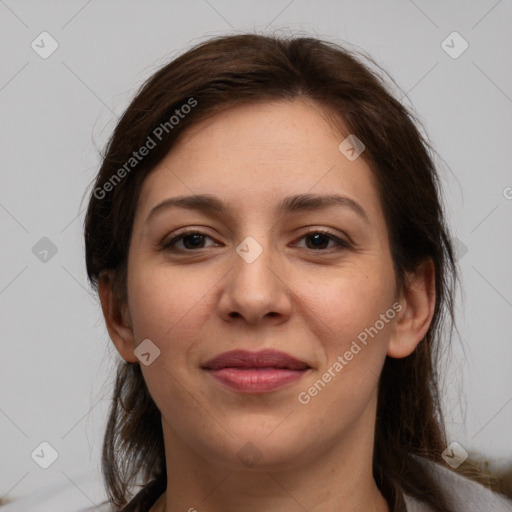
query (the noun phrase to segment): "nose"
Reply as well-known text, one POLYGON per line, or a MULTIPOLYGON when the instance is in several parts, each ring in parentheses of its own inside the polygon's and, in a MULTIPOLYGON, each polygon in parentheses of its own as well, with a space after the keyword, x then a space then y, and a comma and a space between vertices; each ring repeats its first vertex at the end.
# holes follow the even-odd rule
POLYGON ((226 321, 244 321, 250 324, 257 324, 263 322, 278 324, 289 318, 292 309, 291 290, 286 280, 285 269, 279 262, 278 255, 274 254, 268 243, 264 246, 250 236, 248 244, 241 243, 233 255, 233 265, 231 270, 227 273, 218 306, 221 317, 226 321))

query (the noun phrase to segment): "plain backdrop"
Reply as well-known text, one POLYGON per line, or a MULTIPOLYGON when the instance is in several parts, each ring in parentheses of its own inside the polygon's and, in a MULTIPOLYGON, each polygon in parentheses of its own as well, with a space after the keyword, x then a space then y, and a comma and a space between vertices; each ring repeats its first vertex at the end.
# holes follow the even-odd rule
POLYGON ((468 450, 484 453, 500 464, 512 460, 512 287, 512 174, 511 170, 512 102, 512 1, 416 1, 280 0, 243 1, 227 0, 145 1, 28 1, 0 0, 0 126, 1 142, 0 233, 2 238, 0 276, 1 346, 0 369, 0 495, 15 500, 42 488, 46 492, 39 504, 65 487, 75 508, 96 503, 102 498, 99 465, 104 424, 111 392, 115 352, 106 332, 99 304, 86 282, 82 228, 86 200, 81 200, 99 167, 99 153, 137 88, 155 70, 191 46, 214 35, 248 31, 310 34, 368 52, 398 82, 397 96, 418 113, 438 154, 450 223, 455 237, 465 297, 457 302, 459 335, 448 354, 443 388, 450 438, 468 450), (43 441, 55 448, 59 458, 44 470, 34 460, 43 441))

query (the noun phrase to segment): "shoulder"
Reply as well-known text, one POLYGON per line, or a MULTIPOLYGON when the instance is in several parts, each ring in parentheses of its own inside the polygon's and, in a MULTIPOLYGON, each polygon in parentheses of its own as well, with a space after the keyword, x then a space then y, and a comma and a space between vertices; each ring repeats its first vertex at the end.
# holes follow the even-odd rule
MULTIPOLYGON (((455 512, 512 512, 512 501, 501 495, 493 492, 480 484, 454 472, 438 464, 422 459, 422 462, 436 480, 439 485, 446 493, 455 512)), ((410 496, 404 495, 404 499, 407 507, 407 512, 431 512, 431 508, 419 502, 410 496)))

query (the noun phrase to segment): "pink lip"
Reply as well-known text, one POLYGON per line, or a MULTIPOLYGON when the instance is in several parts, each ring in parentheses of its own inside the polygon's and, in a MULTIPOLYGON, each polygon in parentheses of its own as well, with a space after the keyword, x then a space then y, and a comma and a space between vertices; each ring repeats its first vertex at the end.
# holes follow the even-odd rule
POLYGON ((249 393, 259 393, 273 391, 301 378, 310 367, 305 363, 285 353, 269 349, 258 352, 236 350, 224 353, 210 360, 201 367, 206 370, 219 382, 237 391, 249 393))

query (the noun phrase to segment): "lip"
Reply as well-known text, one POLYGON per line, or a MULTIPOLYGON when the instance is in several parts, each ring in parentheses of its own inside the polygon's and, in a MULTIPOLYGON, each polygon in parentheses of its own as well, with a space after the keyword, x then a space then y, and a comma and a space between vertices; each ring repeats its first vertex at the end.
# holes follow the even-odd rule
POLYGON ((202 367, 216 380, 229 388, 246 393, 262 393, 274 391, 300 379, 310 368, 308 364, 293 357, 283 352, 268 349, 257 352, 235 350, 221 354, 205 363, 202 367))

